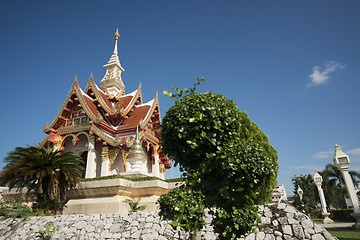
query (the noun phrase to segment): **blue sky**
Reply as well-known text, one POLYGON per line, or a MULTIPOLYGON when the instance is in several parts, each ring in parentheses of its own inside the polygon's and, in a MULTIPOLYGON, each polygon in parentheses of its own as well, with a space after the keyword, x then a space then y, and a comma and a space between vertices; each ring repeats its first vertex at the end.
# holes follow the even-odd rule
MULTIPOLYGON (((35 145, 45 137, 41 127, 53 120, 62 105, 76 74, 81 88, 85 86, 92 72, 98 84, 105 72, 103 65, 107 63, 113 50, 115 29, 119 27, 119 58, 125 71, 122 75, 128 93, 136 89, 141 81, 144 101, 152 100, 157 91, 169 90, 172 85, 181 88, 191 87, 198 77, 202 76, 207 80, 197 89, 201 92, 211 91, 222 94, 236 103, 240 110, 246 110, 251 120, 263 130, 279 154, 279 171, 278 182, 284 184, 289 195, 294 190, 290 179, 294 175, 313 173, 314 169, 322 170, 326 164, 332 163, 335 142, 351 157, 350 169, 360 171, 360 93, 360 25, 360 1, 160 1, 3 1, 0 10, 0 73, 2 96, 0 155, 1 160, 17 146, 35 145)), ((160 94, 160 107, 162 117, 172 104, 172 100, 160 94)), ((177 177, 179 173, 177 169, 168 171, 167 177, 177 177)))

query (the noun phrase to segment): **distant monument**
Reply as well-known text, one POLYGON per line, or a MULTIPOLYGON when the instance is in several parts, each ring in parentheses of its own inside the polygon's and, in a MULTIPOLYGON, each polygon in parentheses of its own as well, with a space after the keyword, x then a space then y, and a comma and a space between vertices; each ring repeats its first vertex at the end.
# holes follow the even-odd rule
POLYGON ((120 75, 124 70, 120 63, 118 55, 117 44, 120 35, 116 30, 115 37, 115 45, 113 53, 109 61, 104 67, 106 71, 105 75, 100 82, 101 86, 97 86, 91 73, 90 78, 84 90, 80 88, 76 77, 66 98, 60 110, 50 125, 45 125, 43 130, 47 135, 40 144, 45 147, 52 147, 80 155, 84 160, 85 168, 82 178, 90 178, 118 174, 130 177, 137 177, 152 176, 164 179, 165 169, 171 168, 172 164, 162 152, 160 146, 161 139, 160 130, 160 113, 158 95, 148 103, 143 103, 141 88, 141 83, 138 89, 125 95, 125 86, 120 75))

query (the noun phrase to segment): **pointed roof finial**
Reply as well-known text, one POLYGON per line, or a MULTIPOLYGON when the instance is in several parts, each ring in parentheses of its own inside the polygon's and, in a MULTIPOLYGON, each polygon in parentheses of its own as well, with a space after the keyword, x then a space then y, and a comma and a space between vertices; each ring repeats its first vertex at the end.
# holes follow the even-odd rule
POLYGON ((119 35, 118 31, 118 27, 116 31, 116 32, 114 36, 115 36, 115 39, 116 41, 119 40, 120 35, 119 35))
POLYGON ((118 55, 117 43, 119 39, 120 36, 118 32, 118 27, 114 36, 115 38, 115 45, 113 55, 115 54, 118 55))
POLYGON ((139 135, 138 125, 137 125, 135 138, 133 144, 132 143, 131 149, 126 159, 137 158, 147 159, 146 153, 144 151, 142 147, 142 146, 139 135))
POLYGON ((349 156, 343 152, 337 144, 335 144, 335 152, 334 159, 337 157, 347 156, 345 157, 349 156))
POLYGON ((117 45, 120 35, 117 28, 115 35, 115 44, 113 53, 110 59, 106 65, 103 66, 106 70, 105 76, 103 78, 99 83, 103 86, 100 88, 104 89, 102 90, 107 89, 106 93, 110 98, 110 95, 113 96, 119 95, 119 93, 124 92, 125 86, 122 81, 121 76, 121 72, 125 71, 124 70, 121 65, 119 60, 118 53, 118 49, 117 45))

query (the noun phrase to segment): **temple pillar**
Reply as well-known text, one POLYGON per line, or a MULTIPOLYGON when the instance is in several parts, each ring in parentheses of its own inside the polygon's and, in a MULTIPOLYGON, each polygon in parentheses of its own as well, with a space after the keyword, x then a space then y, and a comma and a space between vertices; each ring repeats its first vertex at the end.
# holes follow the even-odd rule
POLYGON ((105 176, 109 175, 109 166, 110 162, 109 157, 109 151, 108 147, 104 147, 102 148, 101 161, 102 159, 101 168, 101 176, 105 176))
POLYGON ((96 161, 95 142, 95 137, 93 136, 89 136, 88 139, 88 151, 87 158, 86 169, 85 178, 92 178, 96 177, 96 161))
POLYGON ((160 177, 159 160, 160 162, 159 157, 159 155, 156 151, 154 155, 155 161, 154 165, 153 163, 152 166, 152 172, 153 176, 158 177, 160 177))

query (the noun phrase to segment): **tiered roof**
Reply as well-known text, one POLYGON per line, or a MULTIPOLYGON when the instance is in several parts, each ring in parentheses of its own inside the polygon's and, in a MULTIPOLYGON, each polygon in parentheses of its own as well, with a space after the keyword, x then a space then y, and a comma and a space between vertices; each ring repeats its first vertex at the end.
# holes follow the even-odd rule
POLYGON ((137 89, 129 94, 125 94, 125 87, 122 82, 121 77, 121 72, 124 71, 120 64, 117 52, 117 48, 118 32, 115 36, 116 41, 114 51, 108 63, 103 66, 107 69, 104 78, 99 82, 104 85, 100 88, 96 85, 92 73, 84 91, 80 88, 76 77, 64 102, 60 110, 50 125, 45 124, 43 131, 49 135, 43 140, 42 145, 47 145, 52 143, 55 135, 65 136, 68 134, 75 134, 79 132, 86 131, 88 134, 97 136, 96 141, 96 146, 110 146, 114 148, 130 148, 135 136, 137 126, 139 126, 140 134, 140 138, 147 148, 152 159, 155 151, 159 150, 161 161, 167 168, 171 168, 171 163, 161 151, 159 147, 161 139, 160 130, 160 126, 161 122, 158 98, 158 94, 150 101, 144 104, 142 98, 141 83, 137 89), (111 76, 111 72, 116 74, 111 76))

